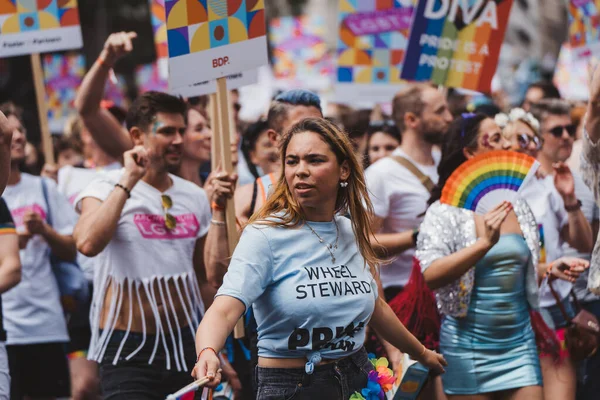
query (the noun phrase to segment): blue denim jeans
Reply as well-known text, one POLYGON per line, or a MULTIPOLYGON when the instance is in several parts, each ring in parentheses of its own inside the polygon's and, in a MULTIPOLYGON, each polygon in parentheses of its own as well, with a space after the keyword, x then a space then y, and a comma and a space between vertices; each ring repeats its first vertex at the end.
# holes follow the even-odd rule
POLYGON ((368 374, 373 368, 363 347, 362 349, 353 355, 340 360, 333 363, 317 366, 311 375, 306 374, 304 368, 285 369, 256 367, 256 373, 258 388, 257 400, 311 400, 316 399, 339 400, 347 400, 355 392, 359 392, 367 386, 368 374))
MULTIPOLYGON (((189 328, 182 328, 183 345, 188 371, 177 371, 171 353, 171 370, 166 370, 166 356, 161 340, 153 364, 147 364, 153 351, 156 335, 147 335, 144 347, 133 357, 129 360, 124 359, 142 343, 143 335, 138 333, 129 333, 128 337, 116 365, 112 365, 114 358, 125 332, 121 331, 114 331, 112 335, 100 366, 100 375, 102 394, 103 399, 118 400, 163 400, 170 394, 174 393, 183 387, 192 382, 191 371, 195 363, 195 349, 194 338, 191 334, 189 328)), ((165 339, 169 345, 172 339, 168 335, 165 339)))
MULTIPOLYGON (((557 303, 549 307, 541 308, 540 311, 545 323, 552 329, 556 331, 556 330, 567 327, 567 322, 557 303)), ((564 299, 561 302, 569 318, 575 317, 576 311, 573 303, 570 296, 569 296, 564 299)))

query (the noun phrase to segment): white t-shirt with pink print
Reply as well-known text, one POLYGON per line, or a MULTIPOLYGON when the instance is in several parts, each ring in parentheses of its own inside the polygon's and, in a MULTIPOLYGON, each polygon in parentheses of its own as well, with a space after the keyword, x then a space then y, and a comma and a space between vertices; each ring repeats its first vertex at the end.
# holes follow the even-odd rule
MULTIPOLYGON (((58 172, 58 189, 69 201, 69 203, 73 205, 78 195, 101 173, 105 171, 111 171, 123 168, 119 162, 115 162, 103 167, 91 168, 81 168, 68 165, 61 168, 58 172)), ((77 260, 85 275, 88 281, 92 282, 94 274, 94 258, 89 258, 78 252, 77 260)))
MULTIPOLYGON (((5 327, 7 332, 7 344, 12 345, 64 342, 69 340, 58 287, 49 259, 50 249, 45 240, 40 235, 35 235, 27 242, 27 246, 19 252, 22 265, 21 283, 2 295, 5 327)), ((9 207, 18 232, 24 231, 23 219, 26 212, 31 210, 41 215, 47 221, 48 207, 45 201, 42 186, 42 178, 23 173, 18 184, 7 186, 2 196, 9 207)), ((57 189, 56 183, 49 179, 45 179, 53 227, 60 234, 71 234, 77 217, 67 200, 57 189)))
MULTIPOLYGON (((186 321, 157 327, 158 333, 178 337, 176 331, 183 329, 182 334, 189 334, 193 336, 204 309, 198 286, 193 263, 193 256, 196 242, 207 234, 212 216, 206 192, 196 185, 174 175, 170 175, 173 185, 163 192, 141 180, 131 189, 131 197, 125 202, 115 233, 104 250, 95 257, 94 292, 91 315, 92 337, 88 357, 98 362, 102 360, 105 346, 114 328, 110 322, 105 322, 104 330, 99 332, 100 310, 108 310, 109 315, 117 315, 130 312, 121 308, 123 290, 137 292, 133 299, 133 307, 138 307, 137 294, 144 292, 150 296, 154 314, 162 300, 167 313, 174 311, 170 305, 173 298, 179 298, 186 306, 186 321), (168 211, 177 221, 176 228, 169 230, 165 224, 165 212, 160 198, 163 193, 172 199, 172 206, 168 211), (109 304, 103 304, 109 281, 117 299, 109 304), (172 284, 177 290, 169 290, 172 284)), ((75 201, 75 209, 80 212, 83 199, 92 197, 104 202, 115 188, 124 172, 123 169, 103 173, 82 191, 75 201)), ((178 361, 184 359, 181 346, 170 347, 168 342, 162 342, 166 352, 172 356, 173 363, 168 363, 167 368, 175 367, 179 370, 186 368, 178 361)), ((160 322, 160 317, 157 313, 154 318, 160 322)), ((114 359, 119 359, 119 352, 114 359)))

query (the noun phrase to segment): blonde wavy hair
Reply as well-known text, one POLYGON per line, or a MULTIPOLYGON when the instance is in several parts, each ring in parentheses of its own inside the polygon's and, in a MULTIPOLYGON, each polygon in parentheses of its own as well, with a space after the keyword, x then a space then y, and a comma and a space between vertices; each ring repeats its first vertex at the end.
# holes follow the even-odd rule
POLYGON ((347 135, 343 132, 333 123, 321 118, 307 118, 293 125, 284 135, 281 142, 280 155, 283 167, 274 191, 268 198, 265 204, 249 220, 248 224, 258 224, 281 227, 295 227, 304 225, 306 218, 301 206, 296 201, 285 179, 285 161, 289 144, 292 138, 297 134, 305 132, 312 132, 318 134, 324 142, 328 144, 335 156, 339 165, 346 161, 350 170, 347 187, 338 189, 334 213, 342 215, 350 214, 352 226, 359 250, 374 277, 377 272, 377 267, 381 262, 370 243, 370 239, 372 235, 371 224, 371 215, 373 215, 373 207, 368 195, 362 164, 354 153, 352 145, 347 135))

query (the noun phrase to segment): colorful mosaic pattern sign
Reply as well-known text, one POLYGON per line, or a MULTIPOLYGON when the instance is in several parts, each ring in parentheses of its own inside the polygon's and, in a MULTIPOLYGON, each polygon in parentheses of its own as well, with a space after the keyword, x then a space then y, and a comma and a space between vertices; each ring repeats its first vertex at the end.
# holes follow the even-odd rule
POLYGON ((586 58, 592 55, 598 56, 600 52, 600 0, 570 0, 568 5, 569 9, 569 43, 576 57, 586 58))
POLYGON ((47 52, 80 48, 82 44, 77 0, 0 0, 0 57, 14 56, 35 53, 47 52))
POLYGON ((51 131, 57 133, 62 133, 65 124, 70 116, 76 113, 74 103, 76 92, 82 81, 86 71, 85 58, 82 54, 76 53, 69 54, 48 54, 43 57, 43 65, 48 108, 48 118, 51 131))
POLYGON ((400 75, 407 45, 410 26, 413 13, 413 0, 339 0, 339 35, 337 53, 337 74, 335 93, 339 101, 350 101, 355 100, 379 102, 389 102, 394 94, 402 87, 400 75))
MULTIPOLYGON (((74 103, 77 92, 86 73, 85 55, 77 52, 46 54, 42 57, 45 87, 48 107, 48 118, 51 132, 61 134, 69 117, 77 113, 74 103)), ((117 75, 117 85, 109 80, 106 85, 104 93, 104 99, 110 101, 119 106, 124 106, 126 102, 123 90, 125 83, 123 76, 117 75)), ((143 81, 145 74, 138 72, 138 82, 143 81)))
POLYGON ((150 0, 151 16, 151 21, 154 34, 154 39, 156 48, 157 59, 168 57, 168 50, 167 37, 165 9, 165 0, 150 0))
POLYGON ((334 70, 334 62, 325 42, 326 32, 325 17, 318 15, 291 17, 283 17, 272 19, 269 28, 269 38, 273 53, 273 69, 277 87, 282 89, 303 88, 318 90, 325 90, 330 88, 334 70))
POLYGON ((448 87, 454 87, 489 93, 491 89, 491 82, 497 67, 498 59, 513 0, 458 1, 452 2, 445 0, 419 0, 412 27, 406 58, 401 75, 403 79, 417 81, 428 81, 448 87))
POLYGON ((209 80, 253 69, 268 63, 266 41, 264 0, 165 0, 166 22, 170 71, 169 82, 170 87, 177 88, 188 86, 203 80, 209 80))
POLYGON ((168 76, 167 67, 167 58, 160 58, 154 63, 139 66, 136 70, 136 82, 139 92, 142 93, 149 91, 157 91, 164 92, 168 91, 168 84, 167 80, 168 76))

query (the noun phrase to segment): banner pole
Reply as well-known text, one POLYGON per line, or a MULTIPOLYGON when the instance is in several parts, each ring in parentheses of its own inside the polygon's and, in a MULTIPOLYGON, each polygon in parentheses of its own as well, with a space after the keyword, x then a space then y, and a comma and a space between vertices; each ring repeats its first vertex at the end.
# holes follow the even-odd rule
MULTIPOLYGON (((217 78, 216 108, 218 116, 219 133, 215 142, 220 142, 220 162, 223 169, 229 174, 233 172, 233 168, 231 156, 231 142, 230 111, 229 101, 226 84, 226 77, 217 78)), ((237 228, 234 205, 233 199, 228 199, 226 209, 226 217, 227 235, 230 254, 232 254, 236 246, 239 239, 237 228)), ((245 336, 244 327, 244 321, 240 318, 234 329, 234 338, 241 338, 245 336)))
POLYGON ((208 106, 208 113, 210 120, 210 124, 212 129, 211 148, 211 171, 215 171, 217 169, 220 158, 221 152, 221 142, 218 138, 220 137, 220 129, 218 117, 217 112, 217 98, 216 93, 212 93, 214 94, 210 94, 208 106))
POLYGON ((49 127, 48 118, 48 109, 46 99, 46 95, 43 70, 40 55, 39 53, 34 53, 30 55, 33 77, 38 113, 40 128, 41 141, 45 162, 54 166, 55 162, 52 139, 49 127))

